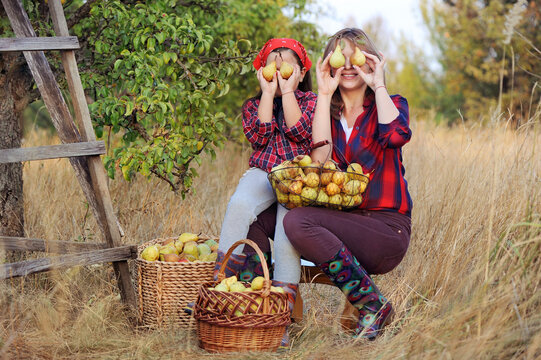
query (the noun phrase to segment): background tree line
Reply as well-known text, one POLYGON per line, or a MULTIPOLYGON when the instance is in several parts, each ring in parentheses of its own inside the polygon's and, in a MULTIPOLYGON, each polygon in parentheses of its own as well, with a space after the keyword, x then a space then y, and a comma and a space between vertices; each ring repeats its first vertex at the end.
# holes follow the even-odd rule
MULTIPOLYGON (((146 1, 122 0, 67 0, 64 5, 71 33, 78 36, 82 47, 77 53, 82 80, 89 100, 91 113, 97 136, 108 141, 109 153, 104 159, 110 177, 114 177, 118 171, 128 180, 138 173, 148 177, 159 177, 182 195, 189 191, 204 153, 212 155, 228 139, 242 140, 240 128, 240 107, 246 98, 255 94, 258 86, 250 63, 258 50, 270 37, 294 37, 303 42, 315 63, 322 52, 328 34, 315 23, 304 20, 307 13, 317 11, 317 0, 261 0, 254 2, 239 0, 168 0, 146 1)), ((398 55, 389 59, 389 86, 393 92, 404 94, 414 109, 436 111, 436 119, 452 123, 463 117, 469 121, 486 121, 488 113, 495 110, 519 124, 528 121, 539 105, 539 82, 541 71, 540 5, 535 0, 421 0, 423 17, 437 51, 438 68, 434 69, 421 48, 406 39, 393 39, 387 36, 381 20, 362 25, 383 50, 389 40, 400 43, 398 55)), ((36 101, 40 98, 21 53, 2 53, 0 57, 0 148, 20 147, 22 135, 21 119, 25 116, 34 119, 46 114, 36 101)), ((22 208, 22 172, 20 164, 0 165, 0 229, 15 228, 14 232, 0 231, 5 234, 22 234, 22 211, 6 210, 22 208)), ((53 35, 46 0, 22 0, 38 36, 53 35)), ((0 6, 0 27, 3 37, 13 36, 4 9, 0 6)), ((65 88, 58 55, 50 52, 46 55, 57 72, 60 85, 65 88)))

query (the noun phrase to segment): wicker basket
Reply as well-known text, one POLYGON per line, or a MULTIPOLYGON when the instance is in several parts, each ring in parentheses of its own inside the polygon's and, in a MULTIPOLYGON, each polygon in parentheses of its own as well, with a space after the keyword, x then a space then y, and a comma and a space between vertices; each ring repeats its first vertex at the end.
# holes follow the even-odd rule
MULTIPOLYGON (((137 278, 139 323, 146 327, 153 328, 169 327, 192 328, 196 326, 192 317, 183 311, 186 304, 196 300, 199 286, 204 283, 212 281, 215 262, 178 262, 146 261, 139 256, 146 246, 164 242, 170 238, 160 238, 149 241, 138 246, 138 256, 135 262, 137 278)), ((214 237, 200 235, 198 242, 203 242, 214 237)))
POLYGON ((321 206, 341 210, 353 209, 361 205, 363 199, 362 194, 365 190, 370 180, 370 174, 347 171, 343 171, 336 167, 336 163, 330 160, 328 164, 333 164, 336 168, 327 169, 322 166, 299 166, 293 161, 284 162, 268 174, 269 181, 276 194, 278 202, 288 209, 305 206, 321 206))
POLYGON ((287 297, 284 293, 271 292, 269 274, 264 255, 254 242, 247 240, 239 240, 231 247, 226 255, 218 276, 218 281, 206 283, 200 286, 198 297, 194 310, 194 316, 197 321, 197 331, 201 347, 207 351, 214 352, 277 351, 287 326, 290 322, 290 314, 287 302, 287 297), (226 292, 209 289, 225 278, 224 271, 233 249, 242 244, 247 244, 254 248, 262 261, 265 281, 262 290, 258 291, 232 292, 226 292))

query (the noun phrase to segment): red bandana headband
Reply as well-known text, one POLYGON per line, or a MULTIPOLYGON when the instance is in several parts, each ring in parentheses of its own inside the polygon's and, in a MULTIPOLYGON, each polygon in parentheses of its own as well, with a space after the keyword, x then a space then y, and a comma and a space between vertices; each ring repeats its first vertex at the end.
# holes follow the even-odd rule
POLYGON ((287 48, 295 52, 298 56, 302 63, 304 68, 310 70, 312 64, 307 54, 305 49, 302 44, 298 41, 293 39, 285 38, 280 38, 276 39, 272 39, 268 40, 256 57, 252 64, 256 70, 266 65, 266 61, 269 54, 274 50, 280 48, 287 48))

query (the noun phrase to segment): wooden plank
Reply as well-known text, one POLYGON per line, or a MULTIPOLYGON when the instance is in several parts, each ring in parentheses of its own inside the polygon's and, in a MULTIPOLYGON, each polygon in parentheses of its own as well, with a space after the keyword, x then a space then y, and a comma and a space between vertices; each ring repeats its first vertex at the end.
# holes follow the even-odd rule
POLYGON ((95 141, 93 142, 87 142, 63 144, 15 149, 0 149, 0 163, 9 163, 27 161, 51 159, 71 157, 98 155, 105 154, 106 151, 104 141, 95 141))
POLYGON ((29 238, 16 237, 0 236, 0 250, 11 251, 37 251, 61 254, 72 253, 76 253, 85 251, 102 249, 110 247, 104 243, 93 243, 68 241, 48 240, 29 238))
POLYGON ((0 265, 0 279, 4 279, 29 275, 29 274, 76 266, 97 264, 99 263, 125 261, 135 257, 136 249, 136 245, 113 248, 101 249, 82 253, 65 255, 25 261, 16 263, 4 264, 0 265))
POLYGON ((4 38, 0 39, 0 52, 27 51, 61 50, 75 50, 80 48, 77 36, 66 36, 64 37, 37 37, 15 38, 4 38))
POLYGON ((305 283, 312 283, 325 284, 334 286, 334 284, 318 267, 314 266, 302 266, 300 282, 305 283))
MULTIPOLYGON (((23 53, 38 88, 60 138, 63 143, 73 143, 82 141, 81 136, 72 119, 71 115, 56 81, 53 73, 47 60, 42 51, 24 51, 23 53)), ((87 158, 83 157, 73 157, 68 159, 75 170, 75 173, 88 202, 91 206, 100 229, 104 229, 107 225, 105 216, 97 210, 101 206, 92 187, 92 180, 87 158)), ((14 32, 17 37, 35 37, 35 33, 31 25, 27 15, 20 1, 1 0, 14 32)), ((102 162, 96 157, 90 157, 96 160, 102 162)))
MULTIPOLYGON (((121 233, 118 221, 115 215, 108 187, 107 177, 103 164, 99 158, 89 158, 89 165, 90 174, 94 191, 98 200, 96 211, 104 220, 100 226, 103 232, 105 240, 111 247, 118 246, 121 242, 121 233)), ((71 93, 75 116, 82 138, 87 141, 93 141, 96 139, 78 69, 74 51, 64 51, 62 54, 62 61, 66 75, 67 82, 71 93)), ((136 303, 135 292, 131 280, 129 269, 127 262, 120 262, 113 264, 121 295, 124 302, 135 308, 136 303)), ((62 6, 59 0, 53 0, 48 2, 55 33, 60 36, 69 36, 69 33, 62 6)))

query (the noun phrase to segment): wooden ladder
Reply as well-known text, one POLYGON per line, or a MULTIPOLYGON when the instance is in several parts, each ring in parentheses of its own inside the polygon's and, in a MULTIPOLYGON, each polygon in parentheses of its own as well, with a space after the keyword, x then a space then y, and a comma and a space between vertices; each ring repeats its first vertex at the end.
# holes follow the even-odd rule
POLYGON ((69 34, 61 0, 49 0, 50 15, 53 21, 56 37, 37 37, 20 0, 1 0, 16 37, 0 39, 0 52, 22 51, 63 145, 0 150, 0 163, 7 163, 59 158, 68 158, 75 171, 79 183, 99 225, 105 243, 81 243, 0 236, 0 249, 15 251, 43 251, 63 255, 0 265, 0 279, 22 276, 54 269, 108 262, 112 262, 122 299, 126 304, 135 308, 135 294, 131 279, 127 260, 136 257, 136 246, 121 246, 121 229, 114 214, 105 171, 100 155, 105 153, 104 141, 97 141, 92 124, 76 61, 74 50, 79 49, 78 38, 69 34), (43 52, 45 50, 60 50, 63 65, 72 99, 77 127, 72 117, 48 62, 43 52))

